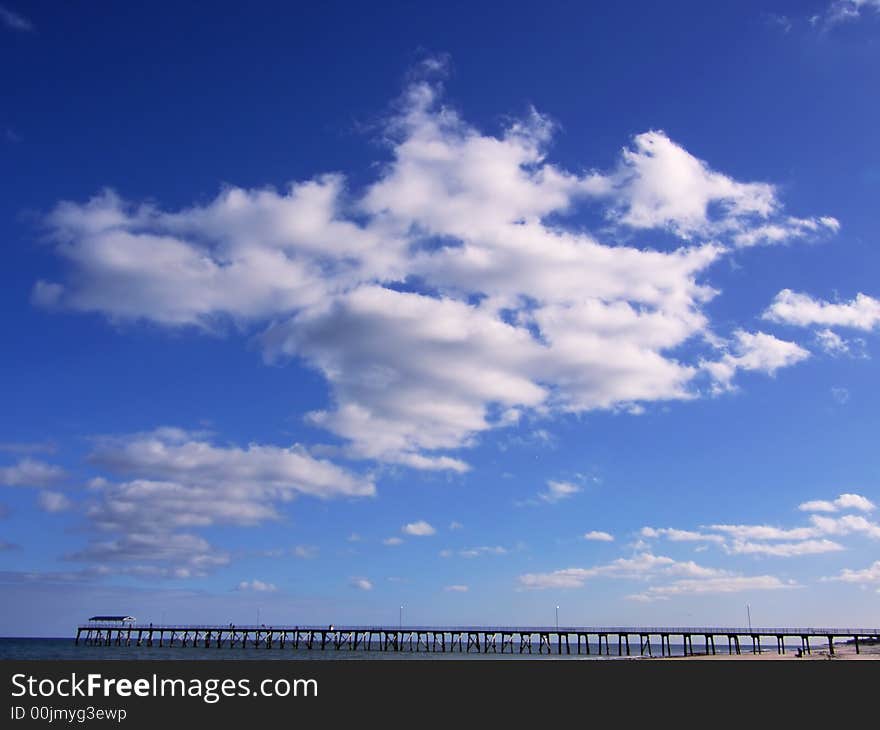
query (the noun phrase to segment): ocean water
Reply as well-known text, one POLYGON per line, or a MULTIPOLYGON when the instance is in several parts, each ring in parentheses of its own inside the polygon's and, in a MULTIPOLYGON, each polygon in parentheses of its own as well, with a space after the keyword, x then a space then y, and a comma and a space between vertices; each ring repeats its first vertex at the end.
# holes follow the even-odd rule
MULTIPOLYGON (((611 647, 612 655, 598 657, 598 645, 591 646, 591 655, 563 654, 519 654, 516 646, 513 654, 489 653, 488 654, 414 651, 389 652, 340 649, 329 647, 325 650, 315 649, 271 648, 189 647, 127 646, 96 646, 74 645, 74 638, 0 638, 0 660, 215 660, 219 659, 300 660, 397 660, 401 659, 440 660, 459 659, 486 660, 603 660, 616 659, 616 644, 611 647)), ((672 644, 673 656, 683 655, 683 646, 672 644)), ((694 653, 701 653, 702 648, 695 644, 694 653)), ((659 645, 654 647, 655 656, 659 656, 659 645)), ((638 644, 633 658, 638 658, 638 644)))

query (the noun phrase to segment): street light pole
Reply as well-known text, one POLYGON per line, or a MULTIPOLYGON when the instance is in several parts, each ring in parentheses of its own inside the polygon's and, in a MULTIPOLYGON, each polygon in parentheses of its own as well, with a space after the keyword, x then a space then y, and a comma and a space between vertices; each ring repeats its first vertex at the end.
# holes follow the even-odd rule
POLYGON ((748 624, 749 630, 751 633, 752 627, 750 613, 750 604, 747 603, 747 610, 748 624))
POLYGON ((557 632, 559 629, 559 607, 557 604, 556 609, 556 626, 557 632))
POLYGON ((404 606, 402 604, 399 609, 399 629, 402 629, 402 615, 404 606))

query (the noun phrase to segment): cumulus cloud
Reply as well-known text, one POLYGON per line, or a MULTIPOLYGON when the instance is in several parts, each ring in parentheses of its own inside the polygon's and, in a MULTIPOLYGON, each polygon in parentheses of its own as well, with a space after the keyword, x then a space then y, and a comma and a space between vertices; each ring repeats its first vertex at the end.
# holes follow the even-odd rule
POLYGON ((836 303, 814 298, 807 294, 795 292, 789 289, 780 291, 762 315, 764 319, 802 327, 816 325, 827 327, 837 326, 867 331, 876 328, 880 322, 880 301, 862 293, 858 293, 853 300, 836 303))
POLYGON ((719 392, 731 389, 734 376, 740 370, 760 372, 772 376, 781 368, 791 366, 808 358, 810 353, 794 342, 785 341, 763 332, 750 333, 743 330, 734 331, 732 352, 726 352, 720 360, 702 363, 702 367, 709 372, 715 382, 714 391, 719 392))
MULTIPOLYGON (((777 241, 837 228, 830 219, 786 217, 773 185, 738 181, 711 168, 658 130, 638 135, 609 172, 572 173, 547 160, 554 125, 535 110, 493 135, 479 130, 443 104, 438 87, 416 80, 409 87, 383 131, 391 159, 363 189, 351 190, 342 174, 321 175, 280 190, 228 187, 212 201, 176 210, 124 200, 108 189, 86 202, 59 202, 45 223, 67 272, 60 281, 37 281, 32 296, 39 306, 101 313, 113 321, 150 321, 168 328, 255 332, 266 361, 296 359, 321 373, 331 388, 330 404, 308 415, 310 422, 343 438, 350 456, 436 470, 467 471, 467 462, 449 452, 473 445, 481 433, 515 423, 522 415, 621 409, 638 412, 642 403, 696 398, 704 356, 684 354, 684 344, 700 345, 711 333, 704 305, 719 292, 704 281, 708 268, 734 247, 777 241), (602 240, 560 216, 583 205, 601 206, 606 222, 602 240), (658 229, 678 237, 678 248, 663 250, 634 244, 631 236, 658 229)), ((806 356, 795 346, 760 334, 737 339, 740 351, 713 369, 725 386, 738 368, 771 373, 806 356)))
POLYGON ((9 486, 40 487, 50 486, 59 482, 66 478, 66 473, 61 467, 25 457, 12 466, 0 467, 0 485, 9 486))
POLYGON ((241 581, 235 590, 241 591, 264 592, 273 592, 277 591, 277 587, 271 583, 265 582, 256 579, 249 581, 241 581))
POLYGON ((802 503, 798 506, 798 510, 809 512, 837 512, 843 510, 851 509, 864 512, 872 512, 877 506, 867 498, 861 495, 847 493, 841 495, 836 499, 832 501, 826 500, 813 500, 802 503))
POLYGON ((837 518, 827 517, 813 514, 810 519, 815 526, 815 530, 821 534, 844 536, 851 534, 860 534, 873 539, 880 539, 880 525, 860 515, 847 515, 837 518))
POLYGON ((712 170, 709 166, 669 139, 663 132, 651 131, 635 136, 632 148, 623 150, 620 168, 612 175, 603 179, 600 189, 614 195, 616 206, 615 216, 623 223, 634 228, 669 228, 684 236, 697 234, 708 236, 731 229, 738 230, 746 226, 748 221, 768 218, 778 206, 773 186, 765 183, 740 183, 725 175, 712 170), (716 208, 721 212, 713 216, 710 212, 716 208))
POLYGON ((413 536, 430 536, 436 534, 436 529, 424 520, 420 520, 415 522, 404 525, 400 530, 405 534, 413 536))
POLYGON ((397 546, 403 544, 404 540, 399 537, 393 536, 382 540, 383 545, 390 546, 397 546))
POLYGON ((614 537, 609 532, 595 530, 587 532, 583 535, 583 539, 590 541, 610 542, 614 541, 614 537))
POLYGON ((350 586, 363 591, 370 591, 373 587, 373 583, 369 579, 362 577, 354 577, 350 579, 349 584, 350 586))

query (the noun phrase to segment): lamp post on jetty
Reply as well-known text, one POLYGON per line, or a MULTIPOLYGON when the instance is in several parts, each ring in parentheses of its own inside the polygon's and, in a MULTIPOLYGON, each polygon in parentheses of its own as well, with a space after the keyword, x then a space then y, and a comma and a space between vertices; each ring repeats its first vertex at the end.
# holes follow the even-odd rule
POLYGON ((556 609, 556 629, 558 633, 559 627, 559 607, 557 604, 556 609))

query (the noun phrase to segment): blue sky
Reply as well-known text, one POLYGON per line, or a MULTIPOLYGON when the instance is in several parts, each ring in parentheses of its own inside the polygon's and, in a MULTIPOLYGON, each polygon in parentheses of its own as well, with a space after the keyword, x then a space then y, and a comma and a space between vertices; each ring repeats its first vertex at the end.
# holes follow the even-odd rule
POLYGON ((876 454, 878 300, 876 226, 880 155, 873 143, 880 120, 880 7, 874 0, 744 3, 474 4, 291 7, 290 3, 217 3, 209 14, 185 5, 92 3, 85 7, 5 0, 0 7, 2 233, 0 393, 0 634, 64 634, 87 614, 123 611, 148 621, 391 622, 430 623, 547 623, 586 624, 738 624, 750 603, 756 624, 875 624, 880 597, 880 474, 876 454))

